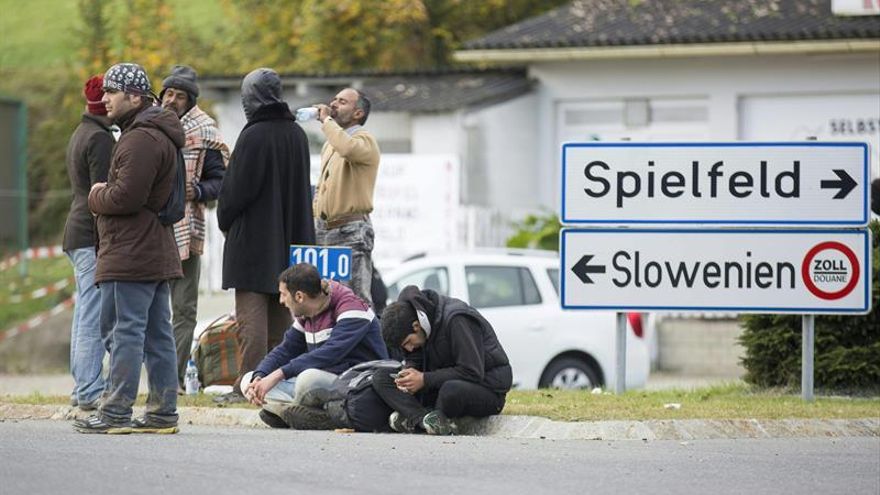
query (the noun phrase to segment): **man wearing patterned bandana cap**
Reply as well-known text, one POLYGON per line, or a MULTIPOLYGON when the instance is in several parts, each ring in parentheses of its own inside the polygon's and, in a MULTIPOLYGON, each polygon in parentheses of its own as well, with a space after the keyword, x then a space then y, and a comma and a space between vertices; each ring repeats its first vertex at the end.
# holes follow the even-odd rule
POLYGON ((163 107, 174 112, 180 118, 186 137, 186 143, 182 151, 186 164, 186 205, 184 218, 174 225, 174 233, 182 265, 184 278, 171 281, 171 289, 173 324, 177 355, 178 386, 182 389, 185 370, 190 354, 197 314, 200 262, 205 240, 206 202, 217 200, 229 157, 229 149, 223 141, 214 120, 197 105, 199 90, 196 71, 187 65, 176 65, 163 83, 163 89, 159 95, 163 107))
POLYGON ((169 280, 182 277, 182 271, 172 228, 159 220, 158 213, 168 201, 176 179, 178 150, 185 145, 185 135, 179 119, 174 113, 154 105, 150 82, 143 67, 132 63, 120 63, 111 67, 104 76, 104 103, 110 119, 119 126, 122 132, 112 154, 107 182, 94 183, 88 197, 88 206, 97 219, 98 242, 95 281, 101 288, 101 332, 103 340, 109 343, 110 365, 105 395, 97 414, 74 423, 74 427, 81 433, 173 433, 177 431, 177 389, 175 344, 171 325, 169 280), (132 420, 132 408, 137 396, 142 362, 146 366, 149 385, 145 416, 132 420))

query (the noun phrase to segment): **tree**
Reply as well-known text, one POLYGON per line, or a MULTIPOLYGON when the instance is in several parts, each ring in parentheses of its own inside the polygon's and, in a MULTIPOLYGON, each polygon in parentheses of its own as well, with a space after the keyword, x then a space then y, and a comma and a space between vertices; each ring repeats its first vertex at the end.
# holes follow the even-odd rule
POLYGON ((317 0, 290 0, 283 2, 260 0, 228 0, 236 10, 232 22, 241 26, 235 47, 230 50, 238 72, 246 72, 258 66, 269 66, 281 72, 335 73, 368 70, 386 71, 430 68, 452 64, 452 52, 461 46, 463 42, 504 26, 541 13, 567 2, 563 0, 536 2, 528 0, 339 0, 332 2, 317 0))
POLYGON ((79 73, 81 79, 86 79, 92 75, 103 73, 110 64, 110 52, 111 28, 106 2, 99 0, 79 0, 78 5, 79 16, 81 25, 74 28, 77 39, 82 41, 79 50, 79 58, 82 63, 79 73))
POLYGON ((166 0, 126 0, 117 32, 119 43, 114 51, 114 62, 124 61, 137 63, 143 66, 149 75, 155 91, 161 81, 160 76, 167 73, 173 65, 182 60, 185 53, 182 49, 179 38, 172 21, 172 11, 166 0))

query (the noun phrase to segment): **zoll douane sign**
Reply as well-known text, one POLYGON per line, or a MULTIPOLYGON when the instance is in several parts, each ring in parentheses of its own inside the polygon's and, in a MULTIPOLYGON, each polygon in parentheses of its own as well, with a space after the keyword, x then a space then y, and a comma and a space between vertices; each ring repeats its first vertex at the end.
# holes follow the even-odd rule
POLYGON ((566 143, 562 151, 562 200, 561 221, 565 224, 693 224, 864 227, 869 219, 868 185, 870 181, 868 144, 816 141, 773 143, 566 143))
POLYGON ((705 311, 820 313, 865 313, 870 310, 871 292, 871 238, 868 230, 784 230, 716 229, 712 230, 600 229, 563 229, 561 234, 562 288, 562 306, 569 309, 705 311))

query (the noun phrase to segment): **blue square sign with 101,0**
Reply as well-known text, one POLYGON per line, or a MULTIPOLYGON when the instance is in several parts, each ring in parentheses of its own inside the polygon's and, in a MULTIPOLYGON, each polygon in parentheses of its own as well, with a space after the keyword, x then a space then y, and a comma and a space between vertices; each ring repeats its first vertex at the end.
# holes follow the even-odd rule
POLYGON ((340 281, 348 281, 351 277, 351 271, 352 251, 350 247, 330 246, 290 245, 289 260, 291 266, 301 263, 307 263, 316 266, 322 279, 330 279, 340 281))

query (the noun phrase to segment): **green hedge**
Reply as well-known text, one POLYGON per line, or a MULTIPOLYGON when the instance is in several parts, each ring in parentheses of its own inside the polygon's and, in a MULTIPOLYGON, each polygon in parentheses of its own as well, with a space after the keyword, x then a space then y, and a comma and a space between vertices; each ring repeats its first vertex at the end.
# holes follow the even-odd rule
MULTIPOLYGON (((880 224, 875 219, 869 226, 873 236, 872 309, 869 314, 856 316, 824 315, 815 317, 815 385, 817 389, 848 392, 857 391, 877 391, 880 387, 880 293, 878 283, 878 267, 880 263, 880 224)), ((745 357, 741 360, 747 372, 744 378, 749 383, 763 387, 784 387, 799 388, 801 379, 801 317, 797 315, 747 315, 739 318, 745 329, 739 340, 745 349, 745 357)))

